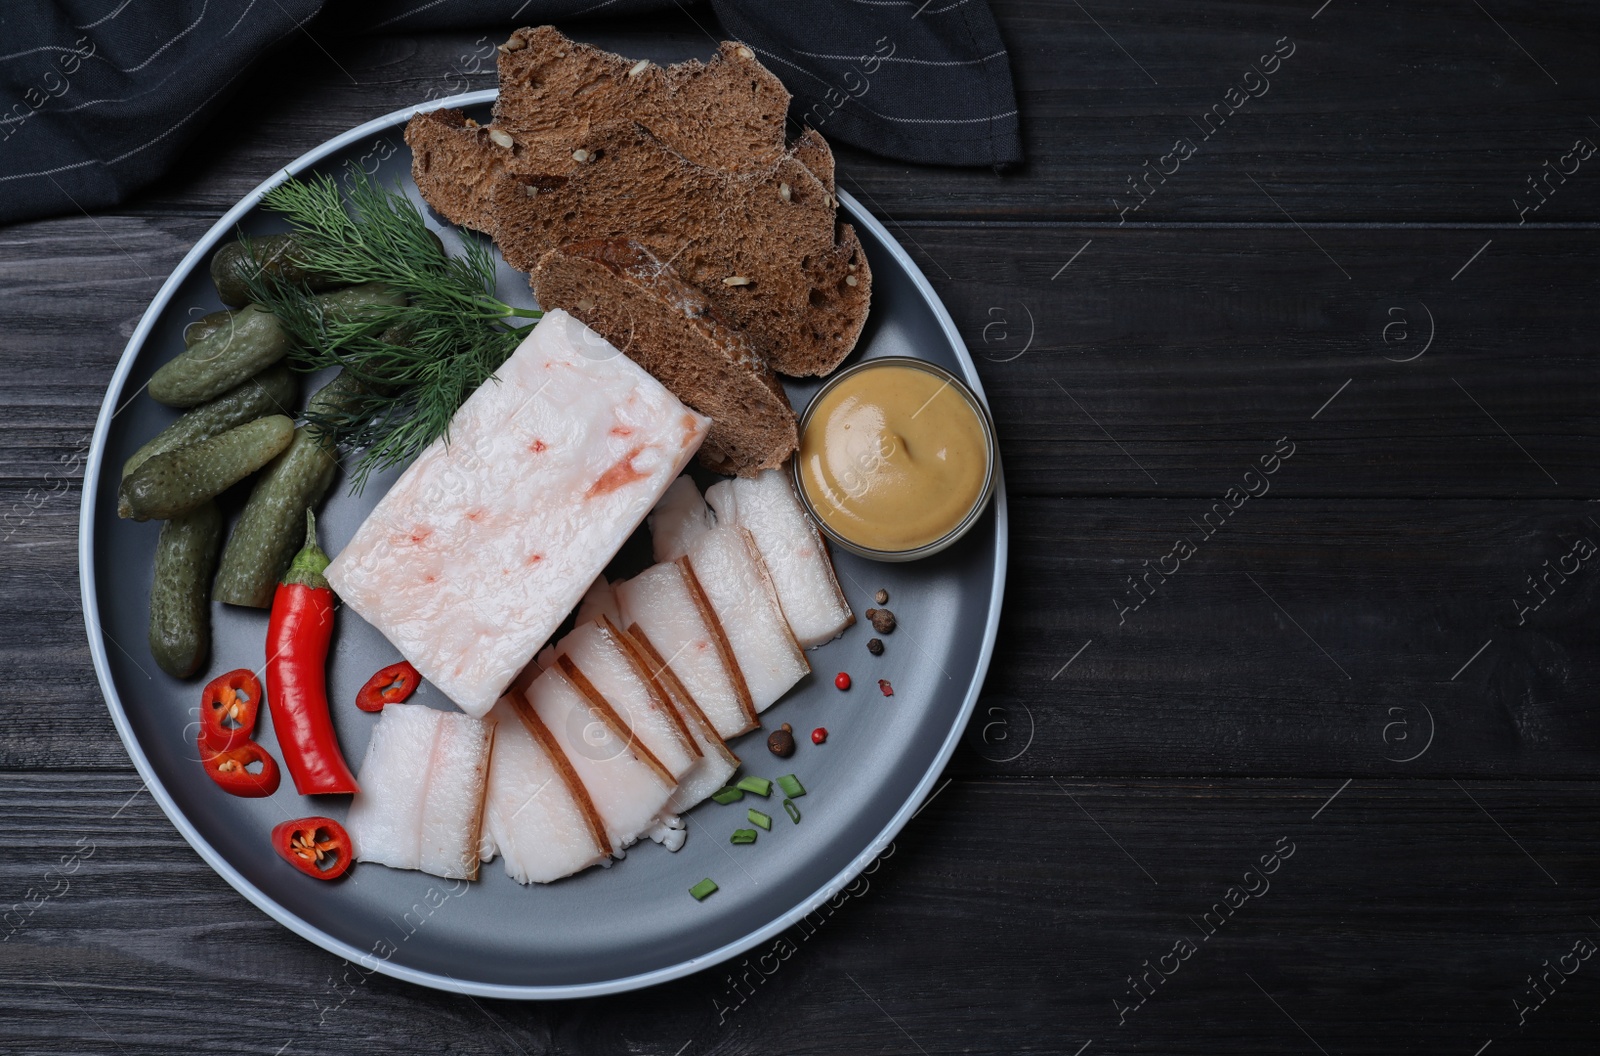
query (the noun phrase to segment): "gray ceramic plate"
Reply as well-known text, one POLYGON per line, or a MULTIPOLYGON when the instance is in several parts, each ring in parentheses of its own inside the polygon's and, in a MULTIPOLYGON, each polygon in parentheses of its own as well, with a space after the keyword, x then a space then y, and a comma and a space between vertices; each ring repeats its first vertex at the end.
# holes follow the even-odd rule
MULTIPOLYGON (((194 741, 199 688, 222 670, 262 666, 266 613, 214 606, 213 650, 207 671, 189 683, 170 679, 155 667, 146 646, 148 592, 158 523, 119 522, 114 511, 120 464, 175 415, 140 393, 155 369, 182 348, 181 330, 191 319, 220 307, 206 272, 211 253, 237 229, 260 234, 282 227, 256 206, 278 175, 231 209, 185 257, 142 318, 111 382, 96 428, 86 479, 79 544, 83 601, 94 664, 114 722, 149 790, 186 839, 219 875, 273 918, 332 953, 405 980, 448 990, 505 998, 577 997, 626 990, 685 976, 770 940, 845 887, 886 846, 928 795, 972 713, 994 642, 1006 567, 1006 503, 1002 487, 983 523, 952 550, 915 564, 892 565, 836 554, 839 577, 859 618, 877 589, 887 588, 900 624, 882 657, 869 656, 864 618, 838 640, 810 653, 815 672, 763 717, 771 727, 788 720, 800 735, 800 751, 781 763, 764 750, 765 731, 752 732, 732 745, 754 774, 796 773, 809 791, 796 826, 771 802, 775 828, 752 847, 727 844, 749 805, 703 804, 689 814, 689 842, 676 854, 646 842, 622 862, 544 887, 521 888, 493 861, 471 885, 365 864, 333 885, 304 877, 275 857, 267 837, 276 822, 313 813, 343 817, 348 797, 301 798, 288 781, 268 800, 240 800, 221 793, 198 766, 194 741), (708 875, 722 888, 702 904, 689 897, 688 887, 708 875), (852 674, 856 688, 841 694, 831 683, 840 669, 852 674), (827 745, 814 747, 806 735, 818 725, 831 731, 827 745), (879 678, 892 681, 894 697, 880 695, 879 678)), ((887 355, 923 356, 957 373, 982 395, 970 357, 945 309, 908 255, 857 202, 840 193, 875 271, 874 304, 855 359, 887 355)), ((360 764, 375 717, 355 710, 353 697, 366 677, 398 656, 377 632, 346 610, 336 634, 328 681, 340 740, 353 766, 360 764)), ((296 160, 286 171, 340 173, 352 162, 414 193, 402 131, 410 108, 355 128, 296 160)), ((336 485, 321 519, 324 546, 337 552, 388 487, 393 477, 376 478, 359 498, 336 485)), ((533 304, 524 276, 504 268, 499 296, 515 303, 533 304)), ((462 106, 484 121, 494 92, 479 92, 430 104, 462 106)), ((631 574, 646 560, 635 545, 621 554, 613 570, 631 574)), ((413 699, 439 708, 452 705, 426 685, 413 699)), ((815 385, 795 385, 790 396, 802 407, 815 385)), ((258 738, 277 755, 265 715, 258 738)), ((457 235, 435 220, 448 242, 457 235)))

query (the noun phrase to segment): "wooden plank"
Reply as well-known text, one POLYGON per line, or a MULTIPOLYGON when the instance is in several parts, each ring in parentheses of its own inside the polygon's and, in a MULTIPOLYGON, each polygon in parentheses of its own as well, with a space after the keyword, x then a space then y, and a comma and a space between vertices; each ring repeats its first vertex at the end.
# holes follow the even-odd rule
MULTIPOLYGON (((1599 145, 1583 58, 1600 47, 1600 31, 1582 2, 1435 3, 1388 8, 1347 0, 1325 5, 1294 0, 1177 5, 1151 0, 1119 5, 1004 0, 993 5, 1011 52, 1029 163, 1013 175, 905 164, 837 144, 843 186, 897 219, 968 217, 1106 221, 1283 220, 1283 211, 1302 224, 1354 220, 1543 223, 1600 219, 1600 198, 1585 175, 1598 161, 1563 159, 1581 137, 1599 145)), ((496 85, 484 48, 504 38, 501 28, 412 35, 294 38, 250 75, 187 154, 179 176, 139 198, 135 209, 218 214, 286 162, 328 138, 371 118, 439 96, 496 85)), ((581 39, 660 62, 710 54, 719 29, 707 10, 642 20, 584 22, 568 28, 581 39)), ((873 106, 870 86, 856 105, 873 106)))
POLYGON ((1593 909, 1600 845, 1597 784, 1355 780, 1082 782, 1065 779, 955 781, 900 835, 892 851, 811 923, 733 963, 659 988, 579 1003, 524 1004, 447 996, 348 967, 271 922, 207 870, 128 774, 6 774, 0 778, 0 814, 19 853, 0 857, 0 905, 7 908, 4 1030, 12 1053, 169 1051, 173 1036, 200 1052, 407 1051, 586 1053, 768 1052, 1029 1053, 1251 1053, 1427 1051, 1580 1051, 1600 1023, 1593 960, 1577 959, 1541 1004, 1528 995, 1528 975, 1554 970, 1578 939, 1600 942, 1593 909), (1522 1029, 1513 999, 1532 1008, 1522 1029), (1194 945, 1186 957, 1171 956, 1180 939, 1194 945))

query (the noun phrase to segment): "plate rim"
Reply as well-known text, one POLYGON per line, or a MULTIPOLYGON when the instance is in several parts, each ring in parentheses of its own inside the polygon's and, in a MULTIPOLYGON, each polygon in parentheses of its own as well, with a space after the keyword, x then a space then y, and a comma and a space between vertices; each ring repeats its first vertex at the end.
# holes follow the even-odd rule
MULTIPOLYGON (((658 969, 604 981, 568 984, 520 985, 478 982, 416 969, 373 956, 317 928, 255 886, 202 837, 163 785, 135 736, 110 672, 103 631, 98 619, 98 591, 92 575, 98 491, 111 422, 127 401, 119 402, 138 354, 181 283, 198 263, 275 185, 373 133, 397 128, 417 112, 493 102, 497 88, 454 95, 391 111, 321 143, 281 167, 226 211, 176 264, 147 307, 124 348, 97 416, 85 470, 80 512, 78 554, 81 601, 94 670, 114 726, 146 788, 178 831, 213 871, 260 910, 298 936, 347 961, 406 982, 448 992, 503 999, 546 1000, 603 996, 660 984, 710 968, 779 935, 851 883, 895 839, 927 799, 930 788, 944 770, 967 727, 989 669, 1003 601, 1009 546, 1006 494, 997 452, 996 488, 992 503, 996 520, 995 570, 991 584, 990 605, 975 671, 959 713, 929 767, 908 798, 867 846, 831 879, 780 916, 713 950, 658 969)), ((931 308, 979 398, 989 404, 973 360, 947 309, 919 267, 889 231, 847 191, 835 190, 852 219, 878 237, 931 308)))

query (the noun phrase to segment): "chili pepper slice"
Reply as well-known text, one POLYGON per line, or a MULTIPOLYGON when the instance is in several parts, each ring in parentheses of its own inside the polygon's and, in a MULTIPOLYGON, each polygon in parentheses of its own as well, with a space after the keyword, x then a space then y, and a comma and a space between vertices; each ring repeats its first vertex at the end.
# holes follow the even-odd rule
POLYGON ((294 559, 277 588, 269 620, 266 646, 268 703, 284 763, 299 794, 354 793, 359 787, 341 752, 332 722, 326 691, 326 663, 334 621, 334 594, 323 574, 330 560, 316 542, 314 513, 307 511, 307 543, 294 559))
POLYGON ((220 750, 212 748, 202 738, 199 743, 202 763, 207 773, 225 792, 244 798, 259 798, 272 795, 280 785, 281 773, 275 760, 255 742, 247 740, 236 747, 220 750), (252 772, 247 768, 258 763, 262 765, 259 772, 252 772))
POLYGON ((421 677, 413 665, 405 660, 384 668, 373 675, 358 693, 356 704, 359 709, 366 712, 380 712, 386 703, 400 703, 409 698, 419 685, 421 677))
POLYGON ((339 822, 323 816, 311 816, 281 823, 272 829, 271 842, 280 857, 308 875, 321 880, 333 880, 343 875, 353 863, 353 847, 348 833, 339 822))
POLYGON ((208 683, 203 692, 200 712, 201 740, 213 750, 221 751, 236 747, 250 740, 256 725, 262 696, 261 682, 250 669, 238 669, 219 676, 208 683))

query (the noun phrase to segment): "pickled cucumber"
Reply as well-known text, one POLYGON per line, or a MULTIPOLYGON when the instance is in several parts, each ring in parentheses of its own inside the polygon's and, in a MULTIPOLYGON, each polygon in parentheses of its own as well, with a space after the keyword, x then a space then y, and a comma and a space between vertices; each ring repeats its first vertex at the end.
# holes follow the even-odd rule
POLYGON ((122 473, 124 480, 140 465, 153 455, 211 438, 237 426, 269 414, 289 414, 296 405, 297 379, 286 365, 278 364, 211 401, 189 411, 138 450, 125 462, 122 473))
MULTIPOLYGON (((192 407, 207 401, 250 378, 286 356, 293 345, 290 336, 272 313, 257 305, 247 305, 234 315, 231 326, 222 327, 202 338, 158 369, 148 385, 149 394, 157 401, 172 407, 192 407)), ((403 297, 383 284, 369 283, 318 295, 315 299, 328 320, 341 321, 355 318, 364 310, 375 306, 404 304, 403 297)))
POLYGON ((284 415, 270 415, 236 427, 218 436, 151 456, 124 481, 119 491, 118 516, 138 520, 175 517, 190 511, 266 464, 289 446, 294 434, 293 420, 284 415))
POLYGON ((263 274, 272 279, 294 285, 305 285, 314 290, 328 290, 347 284, 334 277, 308 270, 298 263, 299 247, 294 234, 278 234, 227 243, 217 250, 210 263, 210 274, 223 303, 236 307, 247 304, 251 299, 245 276, 255 267, 259 266, 263 274))
MULTIPOLYGON (((213 590, 213 599, 228 604, 261 608, 270 608, 278 581, 303 543, 306 512, 319 504, 335 478, 338 467, 338 451, 314 425, 298 427, 292 442, 262 473, 228 539, 213 590)), ((342 373, 311 397, 309 412, 314 415, 337 412, 361 389, 354 379, 342 373)))
POLYGON ((201 317, 186 326, 182 335, 186 347, 190 347, 202 339, 230 324, 236 313, 236 309, 222 309, 201 317))
POLYGON ((210 631, 209 608, 206 587, 216 563, 223 529, 223 518, 214 503, 207 501, 162 525, 156 550, 150 600, 149 648, 160 669, 177 678, 188 678, 200 669, 208 651, 210 631))
POLYGON ((199 340, 158 369, 149 383, 148 393, 159 402, 174 407, 192 407, 212 399, 284 358, 292 347, 290 337, 273 314, 259 306, 251 305, 239 310, 233 318, 232 325, 220 328, 199 340))

